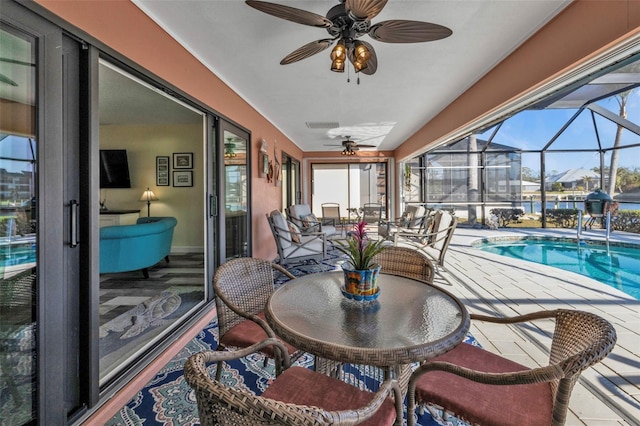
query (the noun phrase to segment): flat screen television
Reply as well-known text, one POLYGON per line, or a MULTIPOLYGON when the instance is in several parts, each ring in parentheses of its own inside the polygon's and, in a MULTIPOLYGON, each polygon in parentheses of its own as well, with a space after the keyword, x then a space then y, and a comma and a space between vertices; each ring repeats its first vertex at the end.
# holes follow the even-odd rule
POLYGON ((127 152, 123 149, 115 149, 111 150, 100 150, 100 188, 131 188, 130 178, 128 165, 127 152))

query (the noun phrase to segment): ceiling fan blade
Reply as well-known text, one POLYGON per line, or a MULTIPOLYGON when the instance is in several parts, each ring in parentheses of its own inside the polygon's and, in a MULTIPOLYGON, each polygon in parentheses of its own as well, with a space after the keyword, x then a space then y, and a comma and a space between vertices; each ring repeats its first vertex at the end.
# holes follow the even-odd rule
POLYGON ((377 56, 374 48, 371 44, 365 41, 361 40, 361 41, 367 48, 371 54, 371 58, 367 62, 367 67, 360 72, 366 75, 373 75, 377 70, 378 64, 377 60, 377 56))
POLYGON ((366 19, 371 20, 380 13, 386 4, 388 0, 346 0, 345 5, 345 10, 359 20, 364 20, 366 19))
POLYGON ((17 87, 18 85, 17 83, 8 77, 3 74, 0 74, 0 82, 3 83, 8 84, 12 86, 17 87))
POLYGON ((314 13, 293 7, 255 0, 246 0, 245 3, 250 6, 260 11, 282 19, 305 25, 322 28, 329 28, 333 23, 325 17, 314 13))
POLYGON ((452 34, 452 30, 446 27, 436 24, 421 21, 399 20, 386 20, 372 26, 368 32, 369 36, 376 40, 391 43, 408 43, 425 42, 437 40, 445 38, 452 34))
MULTIPOLYGON (((360 40, 367 48, 371 54, 369 61, 367 61, 367 67, 359 72, 368 75, 373 75, 377 70, 378 63, 377 60, 377 56, 375 50, 371 44, 365 41, 360 40)), ((347 50, 347 56, 350 62, 353 64, 354 58, 353 52, 354 48, 352 47, 347 50)))
POLYGON ((323 39, 308 43, 301 47, 293 51, 280 61, 280 65, 285 65, 289 64, 305 59, 326 49, 333 43, 334 39, 323 39))
POLYGON ((376 146, 374 145, 362 144, 359 144, 355 145, 356 147, 361 148, 376 148, 376 146))

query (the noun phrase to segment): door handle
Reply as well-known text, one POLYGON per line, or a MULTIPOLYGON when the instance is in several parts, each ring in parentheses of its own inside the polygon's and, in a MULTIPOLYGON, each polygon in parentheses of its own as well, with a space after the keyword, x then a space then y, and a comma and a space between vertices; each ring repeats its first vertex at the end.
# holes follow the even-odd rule
POLYGON ((217 215, 217 197, 213 195, 209 195, 209 207, 210 217, 216 217, 217 215))
POLYGON ((79 234, 78 230, 79 224, 78 218, 79 204, 76 200, 71 200, 69 204, 70 204, 70 240, 69 247, 74 248, 80 243, 78 238, 79 234))

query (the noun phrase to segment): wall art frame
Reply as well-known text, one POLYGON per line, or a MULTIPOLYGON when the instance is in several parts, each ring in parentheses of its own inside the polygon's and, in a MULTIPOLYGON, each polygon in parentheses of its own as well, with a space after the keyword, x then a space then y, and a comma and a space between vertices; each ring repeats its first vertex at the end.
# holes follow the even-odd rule
POLYGON ((193 153, 173 153, 173 169, 193 169, 193 153))
POLYGON ((170 167, 169 156, 156 156, 156 186, 170 186, 170 167))
POLYGON ((173 170, 173 187, 193 187, 193 171, 189 170, 190 171, 177 171, 173 170))

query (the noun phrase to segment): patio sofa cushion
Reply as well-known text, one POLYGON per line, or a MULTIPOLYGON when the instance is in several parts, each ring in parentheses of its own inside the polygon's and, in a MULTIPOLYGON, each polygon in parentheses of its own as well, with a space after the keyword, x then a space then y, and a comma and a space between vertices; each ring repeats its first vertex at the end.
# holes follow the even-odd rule
POLYGON ((303 232, 322 232, 329 236, 335 235, 336 231, 335 226, 321 223, 311 211, 309 204, 295 204, 290 206, 286 210, 288 219, 298 226, 303 232))
POLYGON ((292 255, 297 256, 310 256, 317 255, 326 251, 325 244, 326 246, 325 240, 318 237, 317 232, 315 235, 301 234, 299 245, 290 245, 287 247, 283 247, 283 253, 285 257, 289 257, 292 255))
MULTIPOLYGON (((550 424, 553 400, 550 382, 546 382, 527 385, 488 385, 468 380, 456 375, 441 371, 432 371, 420 377, 416 391, 416 400, 431 402, 453 412, 465 412, 467 421, 479 424, 510 425, 537 425, 550 424), (469 407, 473 410, 470 414, 469 407)), ((447 362, 472 369, 493 373, 515 372, 529 370, 529 368, 482 349, 466 343, 461 343, 454 349, 429 361, 438 361, 447 362)))
POLYGON ((296 262, 309 259, 320 261, 326 257, 326 253, 327 245, 326 241, 327 237, 323 232, 308 232, 303 229, 299 230, 299 241, 295 241, 292 235, 292 229, 282 213, 278 210, 274 210, 266 216, 275 241, 279 259, 281 265, 296 261, 296 262))

